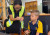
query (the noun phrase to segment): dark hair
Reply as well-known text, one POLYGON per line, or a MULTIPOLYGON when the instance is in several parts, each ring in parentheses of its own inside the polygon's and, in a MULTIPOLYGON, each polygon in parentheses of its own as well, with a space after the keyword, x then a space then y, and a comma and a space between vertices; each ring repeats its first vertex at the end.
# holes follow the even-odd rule
POLYGON ((33 13, 37 13, 40 14, 39 10, 32 10, 29 12, 33 13))
POLYGON ((22 5, 22 4, 21 0, 14 0, 13 6, 14 4, 14 6, 18 4, 21 5, 22 5))

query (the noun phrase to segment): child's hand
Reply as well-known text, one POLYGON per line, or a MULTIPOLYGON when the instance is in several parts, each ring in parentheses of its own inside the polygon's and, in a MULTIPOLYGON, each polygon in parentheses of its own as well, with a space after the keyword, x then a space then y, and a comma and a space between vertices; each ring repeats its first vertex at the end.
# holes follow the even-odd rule
POLYGON ((49 30, 48 35, 50 35, 50 31, 49 30))
POLYGON ((28 35, 30 32, 31 31, 27 30, 23 32, 26 32, 24 33, 28 35))

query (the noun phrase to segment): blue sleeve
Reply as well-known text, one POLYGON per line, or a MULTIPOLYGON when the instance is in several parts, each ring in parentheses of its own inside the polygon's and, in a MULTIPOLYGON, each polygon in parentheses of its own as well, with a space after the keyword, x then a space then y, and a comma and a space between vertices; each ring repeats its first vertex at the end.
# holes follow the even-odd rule
POLYGON ((9 7, 8 10, 9 15, 13 14, 12 13, 9 7))

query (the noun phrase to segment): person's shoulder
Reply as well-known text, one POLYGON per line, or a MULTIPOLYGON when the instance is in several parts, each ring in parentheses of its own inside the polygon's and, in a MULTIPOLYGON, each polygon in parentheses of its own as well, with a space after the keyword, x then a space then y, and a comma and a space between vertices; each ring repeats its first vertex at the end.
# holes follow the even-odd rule
POLYGON ((10 10, 10 6, 13 6, 13 4, 12 4, 10 5, 9 4, 8 10, 10 10))
POLYGON ((27 22, 30 24, 33 22, 31 21, 27 22))
POLYGON ((38 20, 38 24, 41 25, 43 24, 42 21, 38 20))
POLYGON ((24 8, 26 7, 22 6, 23 9, 26 9, 24 8))
POLYGON ((12 4, 10 5, 8 6, 10 7, 14 5, 12 4))
POLYGON ((22 7, 24 7, 23 5, 22 7))

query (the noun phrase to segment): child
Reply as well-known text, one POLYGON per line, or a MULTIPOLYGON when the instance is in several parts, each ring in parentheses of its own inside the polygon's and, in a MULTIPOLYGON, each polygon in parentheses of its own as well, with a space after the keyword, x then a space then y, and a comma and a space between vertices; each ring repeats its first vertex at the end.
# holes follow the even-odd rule
POLYGON ((28 30, 24 31, 26 32, 24 33, 28 35, 30 32, 30 35, 42 35, 43 31, 43 25, 41 21, 39 19, 38 21, 39 15, 39 11, 37 10, 33 10, 29 12, 31 12, 30 18, 31 20, 28 24, 28 30), (29 30, 30 30, 30 31, 29 32, 29 30))

